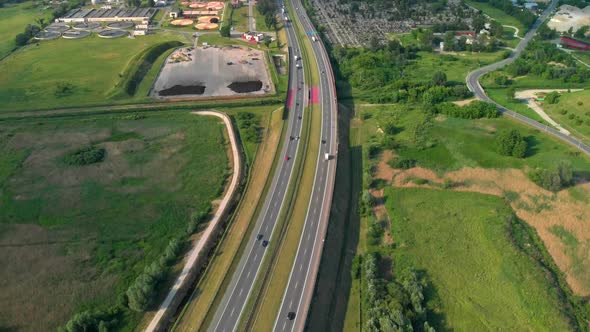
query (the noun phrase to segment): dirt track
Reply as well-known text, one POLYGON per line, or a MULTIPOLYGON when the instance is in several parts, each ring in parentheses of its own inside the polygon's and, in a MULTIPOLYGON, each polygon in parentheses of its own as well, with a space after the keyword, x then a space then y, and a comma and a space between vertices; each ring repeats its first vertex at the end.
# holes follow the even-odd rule
POLYGON ((215 116, 222 119, 227 129, 232 150, 233 170, 231 182, 216 211, 213 218, 209 223, 203 234, 193 246, 185 260, 186 262, 181 273, 177 278, 164 301, 160 306, 147 328, 144 330, 147 332, 159 331, 164 323, 168 320, 163 317, 168 317, 171 313, 175 312, 183 294, 179 290, 186 291, 188 284, 192 281, 194 273, 200 269, 194 267, 203 263, 207 252, 211 247, 211 242, 214 238, 222 221, 228 206, 235 194, 241 175, 241 159, 237 144, 236 137, 230 118, 226 114, 212 111, 192 112, 197 115, 215 116))

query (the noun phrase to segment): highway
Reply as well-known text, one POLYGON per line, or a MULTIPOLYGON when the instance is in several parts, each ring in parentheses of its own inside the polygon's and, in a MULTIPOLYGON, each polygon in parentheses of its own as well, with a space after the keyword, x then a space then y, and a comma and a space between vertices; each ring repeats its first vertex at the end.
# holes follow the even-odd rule
POLYGON ((289 23, 286 28, 290 52, 289 67, 289 95, 287 99, 291 102, 288 117, 288 124, 280 157, 269 191, 266 196, 262 211, 256 222, 254 231, 251 235, 243 255, 218 308, 207 331, 219 332, 224 331, 230 332, 236 330, 243 311, 254 284, 267 249, 263 244, 271 239, 280 213, 285 201, 286 192, 293 178, 295 161, 299 147, 303 118, 303 112, 304 106, 307 101, 308 90, 304 87, 304 71, 294 65, 297 61, 293 60, 294 55, 301 55, 301 51, 293 29, 289 23))
POLYGON ((495 104, 502 113, 519 121, 534 127, 556 137, 561 140, 574 146, 586 154, 590 156, 590 147, 586 145, 576 138, 566 135, 553 128, 524 116, 516 112, 512 111, 497 103, 487 96, 482 86, 480 85, 479 80, 483 75, 496 70, 513 62, 520 56, 530 41, 531 41, 540 25, 550 16, 557 6, 558 0, 552 0, 546 10, 540 15, 531 28, 526 34, 509 57, 503 60, 475 70, 469 73, 466 79, 466 83, 470 91, 474 93, 474 96, 483 101, 495 104))
MULTIPOLYGON (((328 224, 335 179, 337 152, 337 104, 335 83, 331 66, 328 55, 318 35, 315 41, 310 40, 320 76, 319 99, 322 115, 321 134, 322 140, 320 146, 313 189, 307 212, 303 231, 301 235, 296 257, 290 274, 289 279, 274 326, 274 331, 303 331, 314 290, 328 224), (325 156, 327 152, 330 156, 331 160, 326 160, 325 156)), ((313 35, 315 30, 300 1, 301 0, 292 0, 293 8, 304 30, 309 34, 313 35)), ((290 15, 293 20, 296 16, 290 15)))

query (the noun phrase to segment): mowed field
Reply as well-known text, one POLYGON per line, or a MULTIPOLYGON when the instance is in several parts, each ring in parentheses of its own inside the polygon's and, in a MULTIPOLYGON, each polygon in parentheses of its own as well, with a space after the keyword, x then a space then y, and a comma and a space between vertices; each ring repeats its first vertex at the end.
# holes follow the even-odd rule
MULTIPOLYGON (((155 34, 136 38, 102 39, 95 35, 79 40, 70 40, 60 39, 40 42, 38 46, 33 44, 18 50, 0 62, 0 111, 64 107, 75 105, 105 104, 121 102, 121 99, 115 100, 111 97, 120 92, 117 84, 122 81, 126 68, 133 65, 134 57, 142 51, 155 44, 173 40, 182 41, 180 34, 159 32, 155 34)), ((134 97, 135 100, 147 99, 147 94, 152 82, 145 78, 134 97)), ((145 77, 154 77, 159 70, 158 60, 145 77)))
POLYGON ((0 58, 4 57, 7 54, 15 47, 15 39, 16 35, 23 32, 27 24, 36 24, 34 20, 42 18, 48 19, 50 16, 50 12, 37 7, 36 7, 32 1, 29 1, 13 5, 8 5, 4 7, 0 7, 0 58))
MULTIPOLYGON (((117 115, 54 119, 43 119, 0 123, 0 246, 2 250, 0 257, 0 326, 9 330, 26 331, 51 331, 64 324, 75 313, 83 310, 110 307, 146 266, 159 257, 170 239, 184 233, 191 213, 205 207, 221 194, 228 171, 224 128, 216 118, 198 116, 182 112, 172 112, 140 115, 117 115), (90 144, 105 149, 106 156, 103 162, 82 166, 71 166, 64 163, 63 156, 69 152, 90 144)), ((141 314, 128 314, 119 320, 119 327, 124 330, 133 330, 141 314)))
MULTIPOLYGON (((513 212, 501 198, 483 194, 453 192, 420 188, 390 188, 385 191, 386 206, 392 219, 392 232, 396 245, 393 257, 395 271, 399 272, 408 267, 413 267, 425 275, 429 283, 425 295, 432 302, 440 306, 441 312, 431 320, 437 330, 477 331, 488 330, 519 330, 524 328, 535 331, 562 331, 569 330, 567 319, 560 311, 562 305, 554 289, 548 285, 544 271, 517 246, 511 234, 512 230, 509 219, 513 212)), ((527 242, 520 245, 535 245, 527 242)))

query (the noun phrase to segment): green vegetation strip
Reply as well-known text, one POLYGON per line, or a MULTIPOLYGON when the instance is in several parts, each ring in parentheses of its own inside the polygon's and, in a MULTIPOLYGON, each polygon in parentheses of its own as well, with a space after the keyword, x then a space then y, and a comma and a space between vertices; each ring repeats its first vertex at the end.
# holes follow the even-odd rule
POLYGON ((124 92, 129 96, 134 96, 139 86, 143 79, 150 70, 157 59, 168 50, 182 46, 184 44, 178 41, 169 41, 154 45, 140 53, 133 59, 126 69, 120 82, 115 88, 114 90, 118 92, 124 92))

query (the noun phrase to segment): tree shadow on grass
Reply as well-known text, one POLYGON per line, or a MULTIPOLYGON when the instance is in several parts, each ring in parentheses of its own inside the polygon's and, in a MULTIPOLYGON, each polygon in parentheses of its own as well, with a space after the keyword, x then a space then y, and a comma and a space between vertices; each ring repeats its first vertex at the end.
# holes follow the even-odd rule
POLYGON ((533 156, 539 151, 539 141, 536 137, 531 135, 524 138, 527 143, 527 149, 525 154, 525 158, 533 156))
POLYGON ((435 285, 431 281, 426 270, 421 269, 416 271, 418 276, 420 280, 426 280, 426 284, 423 289, 423 293, 425 300, 425 306, 427 310, 427 321, 429 322, 430 326, 434 327, 436 331, 454 331, 447 324, 447 318, 443 311, 441 299, 437 289, 435 285))

